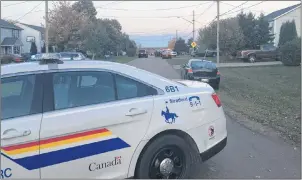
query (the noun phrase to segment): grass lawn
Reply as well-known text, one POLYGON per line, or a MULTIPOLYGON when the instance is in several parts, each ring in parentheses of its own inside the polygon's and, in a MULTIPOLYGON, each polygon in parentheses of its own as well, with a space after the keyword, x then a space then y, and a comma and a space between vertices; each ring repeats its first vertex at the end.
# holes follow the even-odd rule
POLYGON ((262 124, 268 127, 275 129, 282 138, 293 140, 290 142, 301 143, 301 96, 301 67, 288 67, 279 65, 281 66, 252 67, 236 68, 220 68, 221 76, 221 83, 219 93, 223 104, 226 105, 226 111, 233 110, 233 111, 242 115, 248 119, 262 124))
POLYGON ((116 56, 118 57, 113 57, 113 60, 116 62, 123 63, 127 63, 137 58, 138 57, 134 57, 122 56, 116 56))

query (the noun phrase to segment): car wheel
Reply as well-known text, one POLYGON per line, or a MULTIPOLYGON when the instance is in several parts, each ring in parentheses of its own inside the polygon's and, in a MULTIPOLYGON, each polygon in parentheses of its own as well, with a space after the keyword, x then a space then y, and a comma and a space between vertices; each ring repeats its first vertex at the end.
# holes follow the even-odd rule
POLYGON ((197 149, 197 148, 190 144, 183 138, 176 135, 165 135, 156 139, 144 150, 139 159, 136 168, 135 178, 142 179, 184 179, 189 178, 191 174, 195 173, 196 162, 201 162, 201 158, 197 149))
POLYGON ((249 62, 251 63, 255 63, 256 59, 255 55, 250 55, 248 58, 249 62))
POLYGON ((217 84, 213 87, 215 90, 219 90, 219 84, 217 84))

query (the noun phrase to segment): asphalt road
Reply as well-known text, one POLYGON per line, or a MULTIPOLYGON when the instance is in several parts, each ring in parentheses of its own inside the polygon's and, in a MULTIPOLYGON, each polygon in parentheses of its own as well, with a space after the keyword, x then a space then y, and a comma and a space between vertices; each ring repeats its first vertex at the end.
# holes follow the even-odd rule
MULTIPOLYGON (((280 179, 301 179, 301 154, 300 148, 296 148, 288 144, 271 133, 270 135, 264 135, 257 132, 259 131, 253 131, 238 123, 238 120, 227 117, 228 143, 225 149, 211 159, 200 165, 200 170, 195 178, 204 178, 208 179, 213 178, 223 179, 221 178, 248 179, 260 178, 263 179, 267 178, 280 179)), ((160 58, 149 57, 147 58, 136 59, 128 63, 133 66, 161 75, 167 78, 175 79, 180 78, 179 72, 174 69, 167 61, 160 58)), ((174 59, 173 65, 178 65, 183 64, 183 60, 174 59)))

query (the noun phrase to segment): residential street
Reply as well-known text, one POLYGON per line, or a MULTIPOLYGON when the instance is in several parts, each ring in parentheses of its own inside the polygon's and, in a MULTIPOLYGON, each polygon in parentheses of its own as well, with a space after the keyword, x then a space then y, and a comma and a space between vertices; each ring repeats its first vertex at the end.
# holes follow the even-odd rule
MULTIPOLYGON (((300 179, 301 177, 300 171, 301 167, 300 160, 301 160, 300 149, 288 144, 278 137, 273 131, 269 132, 265 135, 258 133, 263 127, 254 125, 252 131, 238 122, 242 119, 233 119, 227 115, 228 144, 225 149, 220 153, 200 166, 200 172, 193 178, 246 178, 250 179, 255 178, 293 178, 300 179)), ((149 57, 148 59, 144 58, 133 60, 127 64, 173 79, 180 79, 180 75, 167 61, 160 58, 149 57)), ((168 61, 175 61, 174 65, 181 65, 182 61, 175 59, 174 59, 168 61)), ((229 108, 226 107, 225 110, 229 108)))

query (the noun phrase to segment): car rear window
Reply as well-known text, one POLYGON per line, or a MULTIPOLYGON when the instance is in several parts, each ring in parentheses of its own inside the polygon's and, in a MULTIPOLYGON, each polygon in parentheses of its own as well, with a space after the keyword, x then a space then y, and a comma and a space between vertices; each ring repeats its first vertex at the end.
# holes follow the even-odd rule
POLYGON ((145 50, 139 50, 140 53, 145 53, 145 50))
POLYGON ((198 69, 202 68, 209 69, 216 69, 216 65, 215 64, 211 62, 201 61, 192 61, 191 63, 191 67, 194 69, 198 69))

